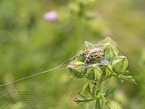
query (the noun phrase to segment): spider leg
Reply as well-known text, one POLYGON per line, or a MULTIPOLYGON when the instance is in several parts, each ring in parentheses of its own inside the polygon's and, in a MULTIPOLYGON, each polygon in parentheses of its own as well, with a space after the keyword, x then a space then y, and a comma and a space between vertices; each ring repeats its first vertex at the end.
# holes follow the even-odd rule
POLYGON ((84 51, 85 57, 88 55, 88 51, 86 50, 84 51))
POLYGON ((105 57, 98 55, 97 54, 96 59, 98 57, 105 58, 105 57))
POLYGON ((84 62, 85 62, 85 64, 88 59, 87 57, 84 62))

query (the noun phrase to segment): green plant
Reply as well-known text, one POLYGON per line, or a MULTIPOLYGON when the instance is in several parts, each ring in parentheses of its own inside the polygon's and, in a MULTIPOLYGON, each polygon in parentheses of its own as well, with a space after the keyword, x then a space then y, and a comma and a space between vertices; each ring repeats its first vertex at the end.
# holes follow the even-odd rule
POLYGON ((107 38, 98 44, 96 45, 94 45, 88 42, 85 42, 84 47, 78 54, 70 63, 68 66, 73 76, 77 78, 85 78, 86 82, 87 81, 80 92, 77 93, 84 99, 81 99, 75 98, 74 102, 81 103, 95 102, 95 109, 106 109, 107 107, 113 109, 120 109, 120 106, 118 102, 110 100, 108 96, 114 92, 116 88, 109 89, 105 92, 102 91, 103 82, 105 82, 105 80, 109 79, 112 77, 114 77, 120 80, 121 81, 125 79, 135 83, 135 81, 132 76, 130 76, 128 71, 126 69, 128 65, 128 61, 127 58, 120 53, 115 46, 114 42, 112 41, 110 37, 107 37, 107 38), (90 94, 88 95, 83 95, 84 91, 86 91, 90 94))
POLYGON ((72 18, 75 24, 75 46, 77 49, 80 45, 80 41, 82 41, 83 29, 85 28, 83 28, 85 24, 85 22, 89 22, 88 21, 93 19, 94 15, 94 12, 93 12, 95 4, 99 1, 95 0, 74 0, 68 5, 68 9, 70 13, 70 15, 72 18))

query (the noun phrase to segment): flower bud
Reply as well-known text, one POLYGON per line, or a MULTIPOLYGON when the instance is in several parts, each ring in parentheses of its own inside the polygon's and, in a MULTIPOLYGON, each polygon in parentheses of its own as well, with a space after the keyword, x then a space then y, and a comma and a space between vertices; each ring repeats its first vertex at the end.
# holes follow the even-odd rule
POLYGON ((103 73, 97 64, 94 68, 94 66, 89 66, 87 70, 86 78, 92 80, 96 81, 100 81, 101 79, 101 77, 103 73))
POLYGON ((105 57, 110 58, 116 57, 118 55, 118 51, 116 47, 115 46, 114 42, 112 41, 110 37, 107 37, 103 42, 102 47, 104 51, 105 55, 105 57))
POLYGON ((73 62, 69 65, 68 66, 69 70, 71 71, 72 75, 78 78, 82 78, 87 72, 87 71, 86 67, 84 63, 80 61, 75 61, 73 62))
POLYGON ((101 71, 102 69, 103 75, 101 77, 102 81, 104 79, 110 78, 112 73, 113 72, 112 67, 110 63, 106 63, 106 64, 101 66, 101 71))
POLYGON ((72 70, 75 65, 69 65, 68 67, 71 72, 72 70))
POLYGON ((106 67, 106 75, 105 73, 106 77, 107 78, 111 76, 109 75, 111 75, 113 71, 112 70, 112 66, 108 63, 106 67))
POLYGON ((113 58, 112 65, 112 66, 115 73, 123 73, 126 69, 128 65, 128 61, 126 57, 124 56, 120 56, 113 58))
POLYGON ((106 45, 104 49, 105 57, 110 58, 116 57, 115 51, 113 50, 112 46, 108 44, 109 45, 106 45))

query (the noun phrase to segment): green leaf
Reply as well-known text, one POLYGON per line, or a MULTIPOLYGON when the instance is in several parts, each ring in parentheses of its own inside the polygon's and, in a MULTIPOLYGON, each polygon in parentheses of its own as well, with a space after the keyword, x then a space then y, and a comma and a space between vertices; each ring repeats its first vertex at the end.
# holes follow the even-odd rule
POLYGON ((81 91, 81 95, 83 93, 88 86, 90 82, 90 80, 88 80, 86 84, 82 87, 81 91))
POLYGON ((94 94, 95 96, 95 94, 97 87, 95 84, 92 89, 93 96, 94 94))
POLYGON ((78 93, 82 98, 87 99, 87 97, 86 97, 79 92, 78 93))
POLYGON ((74 101, 78 103, 83 102, 87 102, 95 100, 96 98, 87 99, 83 100, 80 100, 77 98, 76 97, 74 101))
POLYGON ((121 74, 117 76, 119 77, 118 78, 130 81, 131 82, 136 84, 136 83, 135 79, 131 76, 126 76, 121 74))
POLYGON ((123 73, 123 75, 129 75, 131 73, 127 70, 126 69, 123 73))
POLYGON ((87 90, 92 97, 96 97, 95 96, 91 91, 91 89, 89 85, 87 86, 87 90))
POLYGON ((100 90, 97 90, 96 92, 96 96, 98 96, 100 90))
POLYGON ((117 89, 115 88, 111 88, 113 89, 108 89, 105 94, 104 97, 107 97, 111 94, 117 89))
POLYGON ((121 108, 120 104, 116 101, 109 101, 107 104, 110 109, 121 109, 121 108))

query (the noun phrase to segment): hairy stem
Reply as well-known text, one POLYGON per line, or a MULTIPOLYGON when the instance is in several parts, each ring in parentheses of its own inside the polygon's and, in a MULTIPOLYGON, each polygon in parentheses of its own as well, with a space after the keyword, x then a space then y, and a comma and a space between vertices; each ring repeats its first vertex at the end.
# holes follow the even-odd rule
POLYGON ((81 91, 81 93, 82 95, 90 82, 90 80, 87 81, 87 82, 83 87, 81 91))
POLYGON ((102 90, 102 81, 100 83, 99 81, 97 85, 97 89, 101 94, 102 90))
POLYGON ((99 99, 96 99, 95 109, 101 109, 100 103, 99 99))
POLYGON ((99 82, 97 86, 97 92, 99 92, 98 95, 95 96, 98 96, 96 100, 95 109, 101 109, 100 97, 99 93, 101 93, 102 89, 102 82, 99 82))

